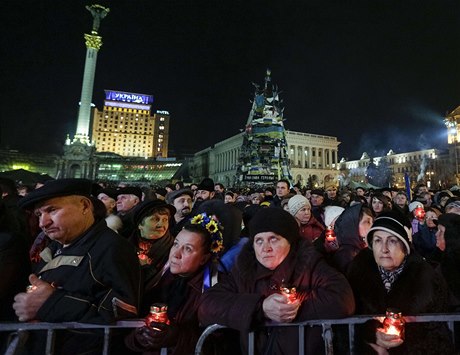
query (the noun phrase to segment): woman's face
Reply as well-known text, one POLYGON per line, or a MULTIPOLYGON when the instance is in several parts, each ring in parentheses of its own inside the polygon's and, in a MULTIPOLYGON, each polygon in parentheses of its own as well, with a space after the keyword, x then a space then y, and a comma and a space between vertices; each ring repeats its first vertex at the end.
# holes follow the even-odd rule
POLYGON ((170 251, 169 258, 170 273, 186 276, 194 273, 209 260, 210 254, 203 249, 203 240, 200 234, 183 229, 176 237, 170 251))
POLYGON ((425 215, 425 217, 426 223, 429 228, 436 228, 436 226, 434 222, 438 218, 435 212, 431 211, 427 211, 425 215))
POLYGON ((152 215, 144 218, 141 223, 138 227, 140 231, 141 238, 153 240, 162 238, 168 230, 169 226, 169 214, 165 214, 156 212, 152 215))
POLYGON ((398 268, 402 263, 405 257, 405 251, 403 243, 395 236, 388 232, 379 230, 374 232, 372 240, 372 247, 374 258, 377 264, 383 268, 388 271, 392 271, 398 268))
POLYGON ((381 213, 383 210, 383 202, 379 200, 380 199, 374 197, 372 200, 372 208, 375 213, 381 213))
POLYGON ((308 205, 304 206, 296 213, 295 218, 300 224, 307 224, 309 221, 311 217, 311 209, 308 205))
POLYGON ((253 246, 255 252, 256 258, 258 262, 268 269, 273 270, 277 268, 281 264, 288 254, 290 250, 290 245, 287 239, 275 233, 271 232, 263 232, 255 235, 254 239, 253 246))
POLYGON ((367 235, 373 223, 373 217, 365 213, 363 213, 363 215, 359 223, 359 236, 364 239, 367 245, 367 235))

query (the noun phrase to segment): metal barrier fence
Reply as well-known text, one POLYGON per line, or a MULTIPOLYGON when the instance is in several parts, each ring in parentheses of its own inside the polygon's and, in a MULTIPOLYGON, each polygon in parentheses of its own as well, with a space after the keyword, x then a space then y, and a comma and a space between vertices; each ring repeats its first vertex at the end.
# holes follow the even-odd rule
MULTIPOLYGON (((315 320, 297 323, 287 323, 275 325, 270 324, 270 327, 298 327, 299 339, 299 355, 305 355, 305 327, 321 326, 325 349, 325 355, 334 355, 333 340, 333 333, 332 326, 337 325, 348 325, 349 354, 355 354, 354 340, 355 334, 355 325, 362 324, 369 320, 373 319, 377 316, 357 316, 348 318, 329 320, 315 320)), ((454 332, 455 328, 454 322, 460 322, 460 314, 450 314, 436 314, 413 316, 405 316, 404 318, 407 323, 439 322, 446 323, 452 335, 452 339, 455 340, 454 332)), ((204 344, 208 336, 220 329, 225 329, 225 326, 214 324, 206 328, 203 332, 197 343, 195 350, 195 355, 200 355, 204 344)), ((250 332, 248 336, 248 355, 253 355, 255 350, 254 343, 254 332, 250 332)))
MULTIPOLYGON (((47 331, 46 344, 46 355, 54 355, 54 350, 55 332, 59 330, 94 329, 102 329, 104 332, 103 355, 110 355, 110 342, 112 330, 117 329, 137 328, 145 325, 144 320, 124 320, 112 325, 103 325, 80 323, 75 322, 55 323, 34 322, 30 323, 0 323, 0 332, 15 332, 17 335, 7 348, 5 355, 14 355, 24 345, 25 335, 28 331, 47 331)), ((325 349, 325 354, 330 355, 334 354, 333 341, 333 333, 332 326, 337 325, 344 325, 348 326, 349 354, 355 354, 353 341, 355 333, 355 326, 375 318, 375 316, 358 316, 341 319, 327 320, 318 320, 295 323, 278 324, 276 327, 297 327, 299 335, 299 354, 304 354, 305 350, 305 327, 321 326, 325 349)), ((447 323, 449 329, 454 335, 454 322, 460 322, 460 314, 429 314, 431 315, 405 316, 404 318, 407 323, 418 322, 440 322, 447 323)), ((200 355, 204 344, 207 338, 217 330, 226 328, 225 326, 214 324, 206 328, 203 332, 197 343, 195 350, 195 355, 200 355)), ((248 354, 253 355, 255 350, 254 345, 254 332, 250 332, 248 340, 248 354)), ((162 348, 161 355, 166 354, 168 349, 162 348)), ((270 327, 275 326, 270 323, 270 327)))

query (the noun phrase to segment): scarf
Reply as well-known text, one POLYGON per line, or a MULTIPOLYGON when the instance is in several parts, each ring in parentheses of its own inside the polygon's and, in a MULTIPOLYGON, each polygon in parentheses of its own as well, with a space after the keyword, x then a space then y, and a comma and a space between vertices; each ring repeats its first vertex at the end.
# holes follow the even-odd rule
MULTIPOLYGON (((151 288, 158 283, 159 279, 161 278, 163 266, 165 265, 168 259, 170 250, 174 239, 168 231, 162 238, 153 241, 151 245, 146 254, 151 261, 150 264, 142 266, 142 269, 144 273, 144 283, 146 288, 151 288)), ((139 236, 139 240, 143 239, 139 236)))
POLYGON ((379 266, 378 267, 381 278, 387 292, 388 294, 391 290, 392 286, 404 269, 406 261, 406 257, 398 268, 392 271, 385 270, 383 267, 379 266))

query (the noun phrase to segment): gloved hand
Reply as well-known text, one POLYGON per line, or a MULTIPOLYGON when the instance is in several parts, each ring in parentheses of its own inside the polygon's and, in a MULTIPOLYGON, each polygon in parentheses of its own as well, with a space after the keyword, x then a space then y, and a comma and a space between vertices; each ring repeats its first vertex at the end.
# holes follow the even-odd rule
POLYGON ((168 325, 164 323, 160 323, 152 322, 150 327, 145 326, 135 330, 135 338, 138 344, 145 349, 158 349, 164 347, 171 347, 176 343, 177 339, 178 331, 178 327, 173 325, 168 325))

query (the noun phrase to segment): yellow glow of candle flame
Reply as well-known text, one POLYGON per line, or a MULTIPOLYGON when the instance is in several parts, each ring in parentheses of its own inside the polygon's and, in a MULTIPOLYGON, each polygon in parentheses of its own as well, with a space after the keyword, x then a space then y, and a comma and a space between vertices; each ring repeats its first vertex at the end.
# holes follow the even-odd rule
POLYGON ((400 332, 395 326, 391 325, 386 329, 386 334, 394 335, 398 335, 399 337, 400 333, 400 332))

